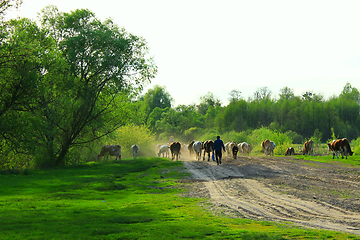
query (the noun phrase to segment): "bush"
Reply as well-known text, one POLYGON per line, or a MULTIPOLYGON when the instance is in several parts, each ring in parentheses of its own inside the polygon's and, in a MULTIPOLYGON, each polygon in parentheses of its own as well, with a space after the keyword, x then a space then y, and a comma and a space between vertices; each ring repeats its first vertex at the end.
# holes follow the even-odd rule
POLYGON ((301 135, 293 131, 289 130, 290 131, 285 132, 285 136, 286 134, 291 140, 292 138, 292 143, 295 144, 301 144, 305 142, 304 137, 301 135))
POLYGON ((131 124, 128 125, 124 126, 115 131, 112 135, 104 145, 111 144, 117 144, 121 145, 121 153, 124 158, 128 157, 132 157, 130 149, 131 145, 136 144, 141 148, 138 156, 155 156, 155 135, 152 134, 149 129, 144 126, 138 126, 131 124))
POLYGON ((261 146, 261 142, 264 140, 268 139, 276 144, 276 146, 274 150, 274 154, 279 155, 281 155, 285 153, 286 149, 292 145, 292 139, 287 135, 276 130, 272 130, 268 128, 262 127, 262 128, 254 130, 249 137, 249 141, 253 146, 253 151, 256 152, 262 152, 261 146))
POLYGON ((251 132, 250 130, 248 131, 238 132, 232 131, 225 133, 222 136, 222 138, 224 142, 228 142, 235 141, 237 144, 243 142, 248 142, 249 144, 249 136, 251 132))
POLYGON ((202 129, 194 127, 193 127, 186 130, 184 132, 184 140, 187 144, 188 143, 194 140, 196 141, 200 141, 200 137, 202 138, 206 136, 200 136, 203 135, 202 131, 203 131, 202 129))
POLYGON ((351 144, 352 151, 357 155, 360 155, 360 137, 356 138, 358 139, 352 141, 351 144))

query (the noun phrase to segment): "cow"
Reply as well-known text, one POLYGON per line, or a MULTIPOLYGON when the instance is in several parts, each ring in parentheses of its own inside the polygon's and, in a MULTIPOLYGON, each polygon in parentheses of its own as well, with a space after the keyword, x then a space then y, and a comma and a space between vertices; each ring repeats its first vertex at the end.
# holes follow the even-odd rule
POLYGON ((230 143, 231 142, 228 142, 224 144, 224 146, 228 154, 230 154, 230 151, 228 151, 230 143))
POLYGON ((238 144, 239 152, 241 153, 245 153, 243 154, 249 155, 249 154, 252 150, 252 145, 245 142, 240 143, 238 144))
POLYGON ((195 141, 192 146, 193 151, 195 154, 195 158, 198 160, 202 159, 201 158, 202 144, 203 143, 199 141, 195 141))
POLYGON ((270 150, 271 144, 269 139, 264 140, 261 144, 262 150, 263 148, 264 155, 269 155, 271 154, 270 150))
POLYGON ((265 155, 273 155, 273 150, 275 149, 276 145, 273 141, 271 141, 268 139, 264 140, 261 144, 261 146, 263 150, 265 155))
POLYGON ((334 140, 330 143, 326 144, 328 145, 330 151, 332 151, 333 155, 333 160, 334 158, 335 154, 338 159, 338 154, 340 151, 343 160, 345 154, 346 160, 348 155, 352 156, 353 154, 352 149, 351 151, 350 145, 348 139, 344 138, 342 139, 334 140))
POLYGON ((238 150, 239 154, 242 154, 243 153, 242 144, 244 143, 239 143, 238 146, 238 150))
POLYGON ((172 156, 172 160, 174 160, 175 156, 177 161, 180 157, 180 154, 181 146, 180 142, 172 142, 170 145, 170 151, 172 156))
POLYGON ((310 139, 306 141, 303 146, 303 155, 313 155, 313 141, 310 139))
POLYGON ((208 156, 208 161, 210 161, 210 153, 214 154, 214 148, 213 150, 214 142, 213 140, 208 140, 204 142, 203 147, 204 151, 203 158, 203 162, 205 159, 205 155, 207 152, 208 156))
POLYGON ((289 147, 289 149, 288 147, 284 155, 287 156, 291 155, 295 155, 295 151, 293 147, 289 147))
POLYGON ((169 151, 169 146, 167 145, 163 145, 159 148, 158 153, 158 157, 160 157, 162 153, 162 157, 164 157, 165 154, 165 157, 168 157, 169 151))
POLYGON ((121 160, 121 146, 119 145, 106 145, 102 147, 100 154, 98 154, 98 160, 101 157, 106 155, 106 159, 108 159, 108 156, 116 156, 115 162, 117 159, 121 160))
POLYGON ((233 145, 231 150, 233 158, 236 159, 237 157, 238 150, 239 150, 237 145, 235 145, 237 144, 233 145))
POLYGON ((276 146, 276 144, 272 141, 270 141, 270 145, 271 143, 270 147, 271 145, 270 152, 272 154, 269 154, 273 156, 274 154, 274 150, 276 146))
POLYGON ((188 146, 189 147, 187 147, 189 151, 189 155, 191 156, 193 152, 193 145, 195 141, 191 141, 188 146))
POLYGON ((234 146, 237 146, 236 142, 232 141, 225 144, 225 149, 228 154, 229 155, 233 154, 232 153, 232 150, 234 146))
POLYGON ((140 149, 138 145, 132 145, 130 149, 131 149, 131 154, 132 152, 134 158, 135 160, 137 156, 140 149))

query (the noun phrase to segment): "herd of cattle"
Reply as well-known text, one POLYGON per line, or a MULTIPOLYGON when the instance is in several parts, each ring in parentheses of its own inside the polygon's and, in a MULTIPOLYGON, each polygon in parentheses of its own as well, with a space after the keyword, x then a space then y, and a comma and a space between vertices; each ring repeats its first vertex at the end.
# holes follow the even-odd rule
MULTIPOLYGON (((196 160, 201 160, 201 156, 204 161, 206 157, 209 162, 214 152, 213 145, 214 147, 214 140, 208 140, 203 142, 201 141, 192 141, 188 144, 177 142, 173 142, 167 145, 163 145, 159 144, 156 146, 157 150, 158 157, 162 156, 163 157, 168 157, 171 153, 171 158, 176 160, 180 159, 181 149, 183 149, 188 152, 190 156, 194 155, 196 160)), ((233 141, 225 144, 225 151, 230 155, 236 159, 238 153, 249 155, 252 150, 252 146, 245 142, 237 144, 233 141)))
MULTIPOLYGON (((172 160, 180 160, 181 149, 183 149, 191 155, 195 155, 195 160, 201 160, 201 156, 203 155, 203 161, 207 155, 207 160, 210 161, 210 156, 214 154, 213 145, 214 147, 214 141, 208 140, 204 142, 198 141, 193 141, 188 144, 189 145, 178 142, 173 142, 167 145, 157 145, 156 149, 158 157, 169 157, 171 153, 172 160)), ((332 153, 334 159, 335 155, 338 159, 340 153, 342 158, 353 155, 349 142, 346 138, 342 139, 334 140, 330 143, 327 144, 329 149, 332 153)), ((235 141, 225 143, 225 150, 227 154, 235 159, 237 158, 237 154, 249 155, 253 148, 250 144, 244 142, 237 144, 235 141)), ((314 155, 314 142, 310 139, 305 142, 300 153, 295 153, 294 147, 289 147, 284 154, 285 156, 292 155, 314 155)), ((99 155, 98 154, 98 159, 103 156, 116 156, 116 160, 121 158, 121 145, 106 145, 103 146, 99 155)), ((267 139, 261 142, 261 147, 265 155, 272 155, 276 145, 273 141, 267 139)), ((140 150, 139 145, 132 145, 130 149, 135 160, 140 150)))

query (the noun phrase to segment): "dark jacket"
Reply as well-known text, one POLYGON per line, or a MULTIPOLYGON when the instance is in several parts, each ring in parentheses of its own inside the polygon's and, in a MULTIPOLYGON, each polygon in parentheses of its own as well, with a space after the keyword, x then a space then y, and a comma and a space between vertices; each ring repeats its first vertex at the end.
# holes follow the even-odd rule
POLYGON ((218 139, 214 141, 214 150, 217 151, 221 151, 223 149, 225 152, 225 147, 223 141, 219 139, 218 139))

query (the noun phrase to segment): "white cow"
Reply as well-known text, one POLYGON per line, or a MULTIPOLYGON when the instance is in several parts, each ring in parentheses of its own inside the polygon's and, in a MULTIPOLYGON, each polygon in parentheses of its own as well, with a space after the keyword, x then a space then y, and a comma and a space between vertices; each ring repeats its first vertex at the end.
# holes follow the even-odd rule
POLYGON ((164 157, 164 154, 167 158, 169 155, 169 146, 167 145, 162 145, 159 149, 158 153, 158 157, 160 157, 162 153, 162 157, 164 157))
POLYGON ((237 146, 236 142, 232 141, 231 142, 227 142, 224 146, 225 146, 225 149, 228 155, 232 155, 233 153, 232 149, 233 149, 234 146, 237 146))
POLYGON ((131 151, 133 155, 133 156, 135 160, 137 156, 139 151, 140 150, 138 145, 132 145, 131 147, 131 151))
POLYGON ((270 141, 271 145, 270 146, 270 150, 271 154, 269 154, 273 156, 274 154, 274 152, 273 152, 276 146, 276 144, 272 141, 270 141))
POLYGON ((238 146, 238 150, 239 154, 242 154, 243 152, 242 144, 244 143, 239 143, 238 146))
POLYGON ((192 145, 194 153, 196 154, 196 159, 199 160, 201 159, 202 143, 202 142, 199 141, 195 141, 193 145, 192 145))

